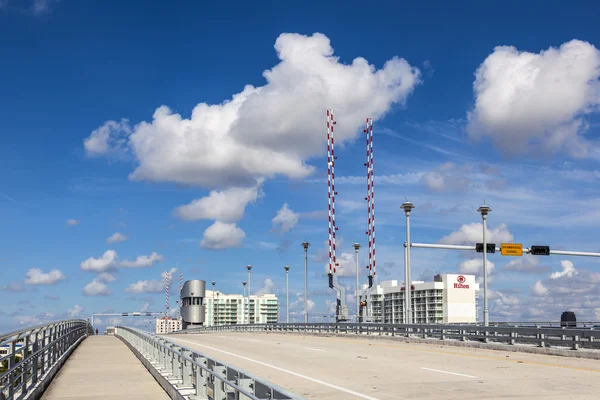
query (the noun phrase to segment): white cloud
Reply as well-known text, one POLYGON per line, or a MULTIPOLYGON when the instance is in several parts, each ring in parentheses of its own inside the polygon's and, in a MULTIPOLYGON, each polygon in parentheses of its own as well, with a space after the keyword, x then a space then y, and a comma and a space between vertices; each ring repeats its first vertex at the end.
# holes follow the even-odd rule
POLYGON ((116 232, 113 234, 108 238, 107 239, 107 244, 111 244, 113 243, 126 241, 128 238, 127 236, 119 232, 116 232))
POLYGON ((535 274, 538 273, 545 273, 550 269, 546 266, 540 265, 539 257, 533 256, 525 253, 522 257, 518 257, 504 265, 502 269, 506 271, 522 272, 535 274))
POLYGON ((553 273, 550 275, 550 279, 558 279, 564 277, 573 277, 574 275, 578 275, 578 273, 574 266, 574 265, 571 261, 567 260, 562 260, 561 263, 562 271, 558 271, 553 273))
POLYGON ((87 259, 80 264, 80 268, 85 271, 102 272, 108 271, 116 268, 117 260, 117 253, 113 250, 108 250, 99 258, 91 257, 87 259))
POLYGON ((89 296, 107 296, 112 294, 106 283, 114 281, 115 279, 113 275, 106 273, 101 273, 94 279, 83 288, 84 295, 89 296))
POLYGON ((120 122, 112 121, 107 121, 100 127, 93 131, 89 137, 84 140, 84 147, 88 155, 93 156, 103 155, 108 153, 117 154, 127 152, 127 142, 126 135, 131 134, 131 129, 127 120, 123 118, 120 122))
POLYGON ((75 226, 80 224, 80 220, 72 219, 67 219, 66 224, 67 222, 67 225, 71 226, 75 226))
POLYGON ((294 179, 307 176, 314 169, 304 163, 308 158, 323 154, 325 138, 324 132, 325 108, 334 106, 338 122, 336 137, 339 144, 352 140, 360 133, 366 115, 378 120, 396 104, 403 104, 420 81, 420 72, 403 59, 393 57, 378 71, 363 58, 357 58, 349 65, 342 64, 334 54, 329 40, 325 35, 316 33, 311 36, 285 33, 279 36, 274 46, 281 62, 263 73, 266 83, 263 87, 247 86, 228 101, 216 105, 198 104, 187 120, 164 105, 155 110, 152 122, 143 122, 131 129, 126 122, 109 121, 92 133, 85 143, 88 154, 108 154, 121 151, 125 144, 137 160, 138 166, 130 175, 130 179, 198 185, 214 188, 251 185, 257 177, 270 178, 280 174, 294 179))
POLYGON ((107 285, 97 279, 91 280, 91 282, 84 286, 83 291, 84 295, 89 296, 107 296, 111 294, 111 292, 107 285))
POLYGON ((272 220, 273 228, 279 228, 281 233, 285 233, 289 231, 297 225, 299 218, 299 214, 290 209, 287 203, 284 203, 281 209, 279 209, 276 215, 272 220))
POLYGON ((149 256, 142 255, 137 257, 136 260, 132 261, 127 260, 119 261, 116 251, 112 250, 108 250, 99 258, 90 257, 80 264, 80 268, 83 270, 101 273, 113 270, 119 267, 126 268, 132 268, 149 267, 156 263, 164 260, 163 256, 153 251, 149 256))
POLYGON ((125 290, 125 292, 138 294, 141 293, 165 293, 165 282, 157 280, 141 280, 129 285, 125 290))
POLYGON ((124 260, 118 263, 118 267, 129 268, 136 268, 149 267, 158 262, 162 262, 165 258, 163 256, 153 251, 150 256, 142 255, 138 256, 134 261, 124 260))
POLYGON ((234 223, 225 223, 218 221, 216 221, 205 230, 203 238, 201 242, 201 247, 208 249, 218 250, 230 248, 240 247, 246 236, 245 232, 234 223))
POLYGON ((531 289, 533 294, 536 296, 545 296, 549 293, 548 288, 545 287, 541 281, 537 281, 533 286, 531 289))
MULTIPOLYGON (((471 245, 483 241, 483 224, 480 223, 463 224, 458 230, 442 238, 439 243, 443 244, 462 245, 471 245)), ((513 239, 513 235, 508 230, 506 224, 500 224, 495 228, 490 230, 488 224, 486 231, 486 239, 488 243, 495 242, 497 246, 503 243, 510 243, 513 239)))
POLYGON ((79 318, 84 310, 84 308, 77 304, 76 303, 73 308, 68 310, 68 313, 67 313, 70 318, 79 318))
POLYGON ((233 187, 222 191, 211 191, 208 196, 193 201, 189 204, 177 207, 173 213, 183 220, 192 221, 204 219, 212 219, 224 222, 235 222, 242 219, 247 204, 256 201, 262 194, 261 188, 262 180, 260 180, 256 186, 248 188, 233 187))
POLYGON ((428 189, 436 192, 455 191, 463 191, 468 188, 470 181, 467 174, 471 173, 472 169, 470 166, 458 166, 453 163, 444 163, 436 169, 426 173, 422 176, 422 180, 428 189))
POLYGON ((177 272, 177 268, 172 268, 167 271, 163 271, 161 274, 161 280, 140 280, 136 282, 129 285, 125 290, 125 292, 138 294, 143 293, 165 293, 165 281, 167 273, 171 274, 170 286, 171 288, 174 284, 178 284, 178 280, 173 276, 177 272))
POLYGON ((35 285, 52 285, 57 283, 62 280, 67 279, 60 270, 56 269, 51 270, 47 273, 42 272, 42 270, 38 268, 31 268, 26 274, 27 277, 25 281, 26 284, 35 285))
POLYGON ((514 154, 529 150, 534 153, 542 150, 549 152, 565 151, 573 157, 587 156, 589 144, 582 136, 587 127, 584 116, 597 111, 600 103, 600 53, 592 44, 577 40, 563 43, 559 48, 550 48, 539 53, 522 52, 513 47, 497 46, 478 68, 474 84, 475 108, 468 114, 469 124, 467 130, 472 138, 490 137, 495 144, 508 154, 514 154))
MULTIPOLYGON (((459 267, 460 273, 464 274, 468 274, 480 276, 483 274, 483 261, 482 257, 477 257, 479 258, 474 258, 466 260, 460 261, 459 267)), ((493 262, 488 259, 487 262, 488 280, 493 273, 494 273, 495 265, 493 262)))
POLYGON ((7 285, 4 285, 0 287, 0 291, 17 292, 21 292, 25 291, 25 287, 20 283, 16 282, 14 282, 7 285))
MULTIPOLYGON (((355 276, 356 274, 356 265, 355 254, 343 252, 337 256, 337 261, 339 265, 337 267, 337 275, 346 277, 355 276)), ((328 260, 324 267, 325 274, 329 274, 329 263, 328 260)), ((341 246, 337 246, 338 250, 341 246)))
POLYGON ((257 296, 261 296, 261 295, 273 293, 274 289, 275 289, 275 285, 272 279, 270 278, 266 278, 263 283, 263 287, 257 290, 254 294, 257 296))

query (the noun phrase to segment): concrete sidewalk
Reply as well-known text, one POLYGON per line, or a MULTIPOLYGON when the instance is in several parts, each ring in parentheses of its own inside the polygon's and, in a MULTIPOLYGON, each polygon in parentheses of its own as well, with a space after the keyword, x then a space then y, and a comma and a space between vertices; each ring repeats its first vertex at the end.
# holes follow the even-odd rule
POLYGON ((137 358, 121 340, 113 336, 91 336, 84 340, 69 358, 50 385, 42 397, 43 400, 66 399, 145 399, 167 400, 171 399, 137 358))

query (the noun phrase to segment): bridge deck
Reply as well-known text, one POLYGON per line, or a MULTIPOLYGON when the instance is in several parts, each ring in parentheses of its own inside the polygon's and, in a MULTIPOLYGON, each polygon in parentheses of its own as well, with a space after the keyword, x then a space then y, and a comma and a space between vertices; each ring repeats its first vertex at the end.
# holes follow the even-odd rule
POLYGON ((363 338, 329 338, 306 335, 245 333, 207 333, 168 336, 174 341, 257 375, 309 399, 322 400, 348 400, 352 399, 375 400, 422 399, 436 400, 523 399, 591 399, 600 399, 600 361, 596 360, 442 346, 363 338))
POLYGON ((43 400, 66 399, 144 399, 166 400, 170 398, 164 391, 142 364, 121 340, 113 336, 91 336, 84 340, 68 359, 42 397, 43 400))

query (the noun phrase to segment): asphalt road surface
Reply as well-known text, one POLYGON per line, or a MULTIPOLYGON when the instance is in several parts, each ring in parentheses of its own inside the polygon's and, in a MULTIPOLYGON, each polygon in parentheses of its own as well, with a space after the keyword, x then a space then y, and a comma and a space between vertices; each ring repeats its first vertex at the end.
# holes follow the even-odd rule
POLYGON ((453 347, 448 346, 408 343, 399 341, 358 338, 340 338, 290 334, 256 333, 205 333, 201 334, 171 335, 169 339, 221 361, 245 370, 308 399, 357 399, 380 400, 415 399, 566 399, 600 399, 600 361, 596 360, 453 347))

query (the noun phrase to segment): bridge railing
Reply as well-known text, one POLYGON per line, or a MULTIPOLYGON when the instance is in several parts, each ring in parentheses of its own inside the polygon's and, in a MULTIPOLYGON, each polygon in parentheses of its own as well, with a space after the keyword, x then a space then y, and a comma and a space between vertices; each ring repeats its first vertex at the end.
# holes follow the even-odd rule
POLYGON ((150 363, 152 368, 165 378, 168 376, 170 384, 177 390, 192 391, 193 398, 223 400, 231 398, 246 400, 277 399, 282 400, 303 400, 303 398, 287 391, 265 380, 260 379, 249 373, 159 336, 136 328, 117 326, 115 335, 127 342, 146 360, 150 363))
POLYGON ((49 383, 66 358, 82 340, 90 334, 93 334, 91 325, 86 320, 67 320, 31 327, 6 334, 0 335, 0 348, 7 349, 7 355, 0 355, 0 399, 14 400, 26 398, 35 392, 42 392, 45 384, 49 383))
POLYGON ((449 324, 399 324, 365 323, 278 323, 272 324, 222 325, 193 328, 172 333, 177 334, 212 332, 242 331, 263 332, 275 332, 366 335, 397 336, 409 336, 414 338, 450 340, 459 341, 474 341, 487 343, 522 344, 543 347, 555 347, 576 349, 600 349, 600 328, 566 328, 547 326, 527 326, 505 325, 490 326, 449 324))

